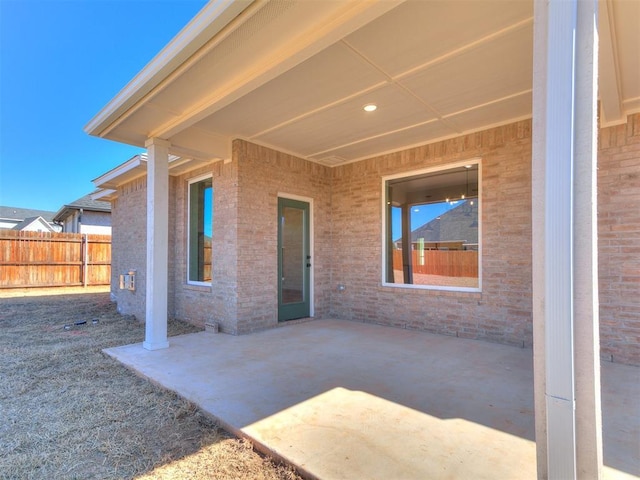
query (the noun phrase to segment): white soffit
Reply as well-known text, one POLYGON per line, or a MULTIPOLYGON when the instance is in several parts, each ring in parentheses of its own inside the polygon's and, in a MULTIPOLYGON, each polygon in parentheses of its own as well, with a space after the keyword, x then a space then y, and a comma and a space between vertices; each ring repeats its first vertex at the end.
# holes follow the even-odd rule
MULTIPOLYGON (((532 6, 527 2, 464 2, 453 7, 445 2, 408 2, 399 6, 292 69, 198 123, 200 128, 243 138, 329 165, 336 165, 338 160, 351 161, 384 151, 389 151, 480 128, 488 122, 486 105, 502 102, 503 106, 513 105, 512 96, 531 94, 532 6), (458 124, 445 118, 474 108, 480 111, 466 115, 463 123, 458 124), (364 113, 362 106, 374 102, 379 109, 373 114, 364 113), (459 27, 469 22, 468 28, 453 31, 445 24, 451 21, 459 27)), ((494 105, 492 111, 500 110, 500 119, 506 122, 525 117, 521 107, 511 113, 494 105)), ((530 99, 517 104, 530 106, 530 99)))
POLYGON ((625 111, 640 111, 640 0, 627 0, 618 2, 610 2, 613 7, 617 45, 620 69, 620 82, 622 89, 623 106, 625 111))
POLYGON ((527 91, 522 93, 464 111, 460 111, 446 118, 451 121, 463 131, 468 132, 476 131, 480 124, 484 130, 493 126, 502 125, 508 122, 527 118, 531 115, 532 103, 532 91, 527 91), (492 119, 494 124, 487 124, 487 119, 492 119))
POLYGON ((136 76, 85 126, 84 130, 91 135, 110 138, 109 132, 135 109, 140 102, 186 62, 212 37, 217 35, 221 31, 245 10, 255 0, 215 0, 209 2, 136 76))
POLYGON ((342 43, 337 43, 226 107, 200 122, 202 128, 215 130, 228 134, 239 134, 244 137, 249 137, 309 113, 326 107, 351 95, 355 92, 366 91, 384 84, 387 79, 342 43))
POLYGON ((198 62, 182 75, 165 87, 161 98, 156 98, 155 103, 169 110, 181 112, 180 121, 161 125, 151 133, 160 137, 171 136, 187 126, 194 124, 291 69, 336 42, 342 37, 396 6, 400 0, 389 0, 384 2, 304 1, 272 1, 265 4, 260 10, 232 32, 198 62))
POLYGON ((270 132, 256 137, 257 141, 273 145, 287 144, 290 150, 299 152, 304 156, 312 156, 324 151, 359 140, 375 136, 410 125, 421 124, 434 119, 434 115, 404 91, 392 85, 387 85, 377 90, 352 98, 347 101, 320 111, 270 132), (374 103, 379 107, 375 114, 369 114, 362 109, 364 104, 374 103), (311 137, 307 132, 314 132, 311 137))
POLYGON ((458 1, 453 2, 443 1, 411 1, 405 3, 346 38, 347 42, 377 65, 391 76, 398 76, 417 68, 422 68, 429 63, 452 54, 489 36, 523 22, 531 22, 533 15, 533 3, 528 1, 458 1))
MULTIPOLYGON (((171 141, 173 154, 202 160, 228 158, 232 138, 241 138, 332 166, 531 117, 532 49, 533 2, 529 1, 440 1, 422 0, 369 2, 289 1, 256 1, 220 31, 116 122, 105 137, 138 145, 153 135, 171 141), (372 102, 379 107, 374 113, 363 113, 362 106, 372 102)), ((602 31, 601 65, 609 65, 601 75, 601 102, 606 122, 624 121, 626 114, 640 110, 640 56, 636 53, 640 39, 640 1, 602 0, 608 20, 602 31)))
POLYGON ((392 132, 348 145, 342 146, 326 153, 343 158, 345 163, 347 163, 361 159, 393 152, 403 149, 426 144, 441 139, 454 137, 460 135, 452 130, 444 122, 432 121, 425 124, 408 128, 398 132, 392 132))
POLYGON ((599 5, 599 32, 600 36, 599 59, 599 94, 601 105, 600 124, 604 126, 625 123, 627 114, 640 111, 640 56, 638 50, 640 43, 640 2, 635 0, 600 0, 599 5))
POLYGON ((530 92, 532 84, 532 23, 473 47, 455 56, 446 59, 401 79, 400 82, 443 115, 447 115, 523 92, 530 92))

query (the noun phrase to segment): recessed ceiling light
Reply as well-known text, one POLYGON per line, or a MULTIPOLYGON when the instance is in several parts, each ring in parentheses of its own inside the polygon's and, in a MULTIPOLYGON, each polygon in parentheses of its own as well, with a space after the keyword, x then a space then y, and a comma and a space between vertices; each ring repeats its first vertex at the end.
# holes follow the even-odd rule
POLYGON ((373 104, 368 104, 363 107, 364 111, 368 112, 372 112, 376 110, 377 109, 377 105, 373 104))

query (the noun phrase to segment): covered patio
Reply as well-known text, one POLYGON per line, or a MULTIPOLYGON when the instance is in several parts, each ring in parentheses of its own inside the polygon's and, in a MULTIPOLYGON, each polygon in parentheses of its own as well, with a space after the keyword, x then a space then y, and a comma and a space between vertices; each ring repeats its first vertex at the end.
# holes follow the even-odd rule
MULTIPOLYGON (((109 349, 105 352, 141 375, 189 399, 236 434, 250 438, 258 448, 295 465, 303 473, 312 478, 340 479, 536 478, 536 457, 534 437, 533 350, 402 329, 341 320, 314 320, 242 336, 204 332, 171 338, 170 349, 150 351, 137 344, 109 349)), ((604 478, 633 478, 640 475, 639 445, 640 431, 640 369, 606 362, 602 364, 604 478)))
POLYGON ((640 98, 636 36, 640 4, 623 0, 481 1, 338 1, 334 2, 222 0, 211 2, 84 128, 91 135, 147 148, 146 157, 132 160, 96 179, 97 193, 113 203, 115 264, 111 290, 119 310, 146 322, 145 342, 109 352, 150 378, 192 399, 229 426, 319 477, 392 478, 482 477, 601 478, 605 466, 637 475, 637 411, 632 394, 623 401, 606 392, 638 389, 638 368, 604 364, 601 393, 600 357, 638 366, 638 286, 640 98), (426 247, 438 241, 460 250, 473 260, 471 281, 414 281, 413 263, 424 262, 426 247), (465 229, 433 239, 411 222, 412 211, 469 200, 465 229), (274 329, 243 338, 202 334, 173 340, 167 339, 167 319, 173 317, 235 335, 274 329), (299 292, 300 311, 286 312, 290 292, 299 292), (279 322, 308 317, 315 322, 278 328, 279 322), (626 372, 627 376, 608 386, 609 371, 626 372), (392 263, 394 249, 402 249, 402 271, 392 263), (296 271, 286 269, 284 258, 297 259, 296 271), (468 340, 429 336, 428 331, 468 340), (504 345, 472 343, 471 338, 504 345), (408 252, 418 244, 418 259, 408 252), (622 420, 612 428, 612 413, 622 420))

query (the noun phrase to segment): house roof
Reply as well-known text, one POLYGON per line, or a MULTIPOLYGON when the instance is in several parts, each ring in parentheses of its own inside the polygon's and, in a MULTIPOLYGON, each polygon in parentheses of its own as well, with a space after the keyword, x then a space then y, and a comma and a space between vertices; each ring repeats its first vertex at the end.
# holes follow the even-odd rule
MULTIPOLYGON (((91 194, 92 199, 96 201, 102 199, 101 202, 110 201, 117 196, 117 188, 125 183, 129 182, 146 175, 147 165, 147 158, 146 154, 138 154, 92 181, 98 190, 91 194)), ((174 155, 170 155, 169 160, 169 174, 172 176, 177 176, 191 169, 199 167, 208 162, 202 160, 190 158, 182 158, 174 155)))
MULTIPOLYGON (((90 134, 142 147, 148 138, 160 138, 170 141, 170 153, 179 157, 206 160, 231 158, 230 143, 233 138, 242 138, 330 166, 513 122, 532 116, 533 2, 475 1, 442 2, 389 0, 384 2, 232 1, 210 3, 84 128, 90 134), (369 114, 362 111, 365 104, 377 104, 378 110, 369 114)), ((599 77, 600 125, 624 123, 628 114, 640 111, 640 60, 637 49, 640 2, 610 0, 600 2, 600 73, 599 77)))
POLYGON ((32 216, 34 217, 25 218, 24 220, 13 227, 12 230, 17 230, 19 231, 24 230, 31 225, 35 223, 38 223, 49 232, 53 232, 55 231, 51 226, 48 221, 41 216, 32 216))
POLYGON ((55 215, 53 220, 57 222, 63 221, 68 215, 78 210, 82 210, 100 212, 111 212, 111 206, 110 202, 102 201, 93 199, 91 194, 88 194, 72 202, 61 207, 55 215))
POLYGON ((461 241, 468 244, 478 244, 478 203, 465 200, 459 205, 436 218, 422 225, 411 232, 411 241, 414 242, 421 238, 428 242, 461 241))
POLYGON ((19 221, 29 218, 37 217, 41 217, 48 222, 52 222, 56 212, 52 211, 38 210, 7 206, 0 206, 0 219, 19 221))

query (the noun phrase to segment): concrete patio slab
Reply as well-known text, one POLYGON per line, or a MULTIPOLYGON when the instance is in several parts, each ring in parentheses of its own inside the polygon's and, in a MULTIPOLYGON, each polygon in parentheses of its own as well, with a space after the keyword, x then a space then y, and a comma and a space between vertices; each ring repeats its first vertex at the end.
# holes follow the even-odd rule
MULTIPOLYGON (((250 437, 258 447, 293 464, 306 475, 322 479, 535 478, 532 350, 361 323, 333 320, 317 320, 242 336, 233 336, 203 332, 171 338, 168 350, 147 351, 139 344, 108 349, 104 351, 142 375, 196 403, 235 434, 250 437)), ((640 473, 640 368, 607 363, 602 366, 605 472, 608 478, 632 478, 640 473)))

